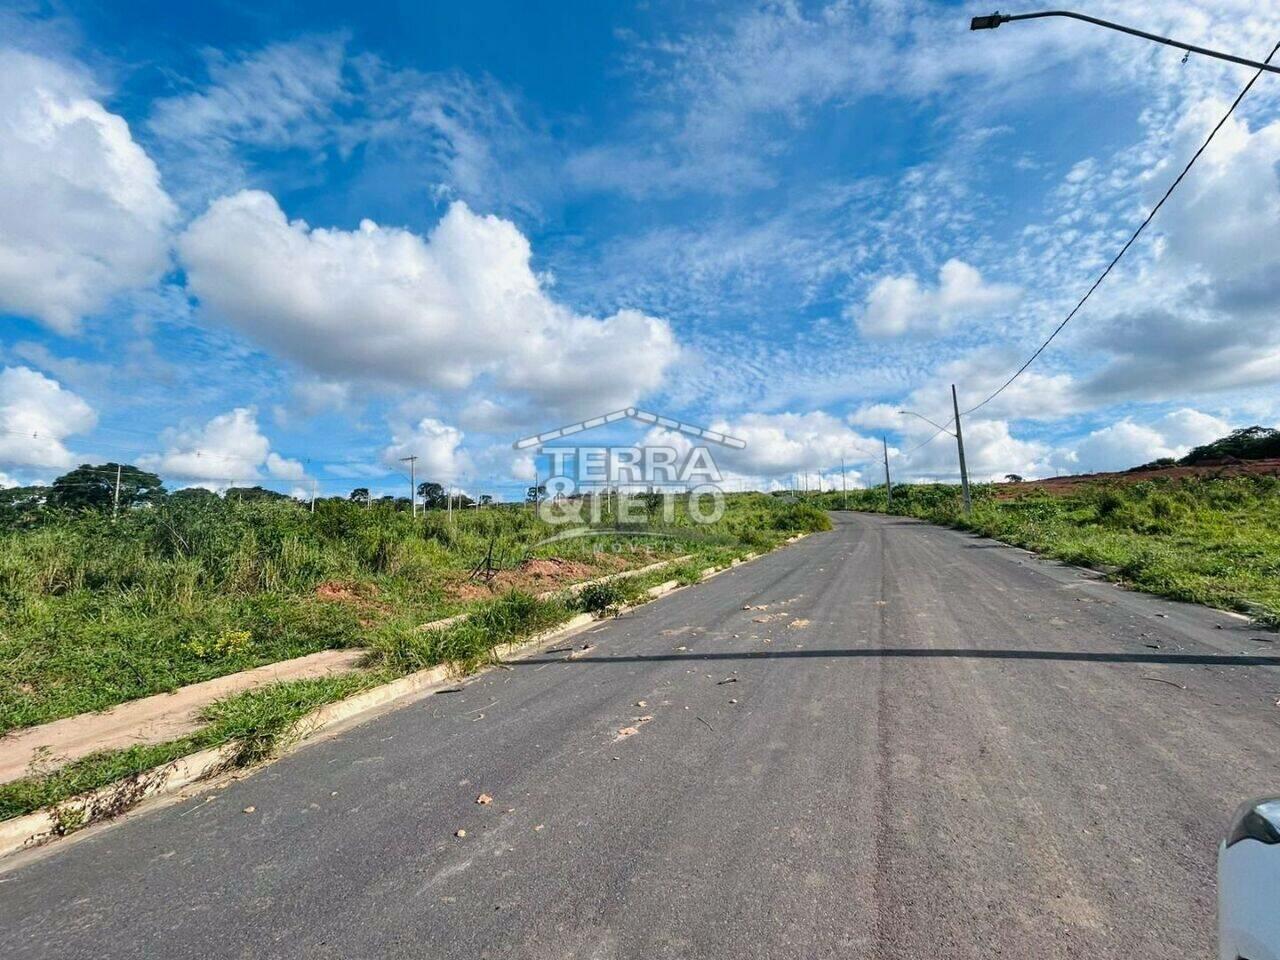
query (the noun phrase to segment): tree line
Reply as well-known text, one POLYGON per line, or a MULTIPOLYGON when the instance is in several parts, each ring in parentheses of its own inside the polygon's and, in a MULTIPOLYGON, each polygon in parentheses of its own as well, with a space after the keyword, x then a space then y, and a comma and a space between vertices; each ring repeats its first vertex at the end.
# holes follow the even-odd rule
MULTIPOLYGON (((96 465, 83 464, 57 478, 47 485, 30 485, 0 489, 0 509, 9 514, 48 508, 63 510, 123 510, 156 506, 168 499, 182 500, 221 499, 232 501, 281 501, 294 499, 287 495, 260 485, 228 488, 221 495, 203 487, 188 487, 169 492, 159 476, 131 464, 110 462, 96 465)), ((345 497, 316 498, 408 510, 412 506, 408 496, 373 496, 368 487, 356 487, 345 497)), ((425 480, 417 486, 419 501, 425 509, 448 509, 450 494, 442 484, 425 480)), ((493 496, 484 493, 476 499, 456 491, 452 496, 453 509, 490 506, 496 502, 493 496)))

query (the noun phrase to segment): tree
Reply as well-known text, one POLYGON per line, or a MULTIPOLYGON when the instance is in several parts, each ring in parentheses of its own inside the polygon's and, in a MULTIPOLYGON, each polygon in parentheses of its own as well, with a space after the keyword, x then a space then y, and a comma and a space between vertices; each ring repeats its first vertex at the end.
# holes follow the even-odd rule
POLYGON ((45 485, 0 488, 0 526, 9 526, 17 523, 34 521, 37 513, 47 500, 50 488, 45 485))
POLYGON ((159 477, 134 466, 112 462, 94 466, 84 464, 54 480, 47 499, 50 506, 72 509, 111 509, 115 500, 117 473, 119 477, 119 507, 124 509, 143 504, 153 505, 163 501, 166 491, 159 477))
POLYGON ((417 491, 420 499, 425 509, 444 509, 447 504, 447 494, 445 489, 440 483, 425 481, 418 485, 417 491))
POLYGON ((1006 482, 1013 483, 1019 483, 1023 482, 1023 478, 1021 475, 1010 473, 1005 476, 1006 482))
POLYGON ((545 495, 546 491, 545 485, 530 486, 527 491, 525 499, 527 503, 535 503, 542 499, 545 495))
POLYGON ((481 507, 493 505, 494 500, 493 496, 488 494, 482 494, 479 498, 478 502, 481 507))
POLYGON ((224 495, 226 500, 231 501, 249 502, 258 501, 276 501, 290 499, 287 495, 256 485, 249 487, 233 487, 228 489, 224 495))
POLYGON ((1180 461, 1184 466, 1206 462, 1235 459, 1240 460, 1253 460, 1280 457, 1280 431, 1255 425, 1235 430, 1227 436, 1193 449, 1180 461))
POLYGON ((352 490, 348 498, 352 502, 363 504, 368 504, 370 500, 370 492, 368 488, 360 487, 352 490))
POLYGON ((206 488, 197 486, 179 489, 170 495, 169 499, 191 503, 205 503, 218 499, 217 494, 206 488))

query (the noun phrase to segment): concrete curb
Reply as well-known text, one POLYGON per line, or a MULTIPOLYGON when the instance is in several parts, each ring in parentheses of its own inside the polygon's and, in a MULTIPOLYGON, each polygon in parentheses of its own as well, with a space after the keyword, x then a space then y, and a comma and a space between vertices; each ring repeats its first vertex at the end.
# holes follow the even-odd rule
MULTIPOLYGON (((0 858, 36 848, 91 826, 104 826, 126 812, 134 812, 144 803, 150 806, 176 797, 188 788, 207 789, 214 786, 219 775, 228 772, 237 747, 234 743, 198 752, 36 812, 0 822, 0 858)), ((282 738, 285 744, 276 756, 245 771, 255 770, 295 751, 307 742, 341 732, 415 698, 425 696, 446 683, 477 676, 494 668, 488 665, 469 674, 456 662, 428 668, 315 709, 301 720, 282 738)), ((557 626, 520 641, 492 648, 496 663, 532 654, 544 647, 602 622, 584 612, 557 626)), ((762 556, 752 552, 722 568, 705 567, 699 583, 762 556)), ((683 588, 674 579, 657 585, 645 591, 651 600, 683 588)), ((688 559, 683 557, 624 572, 633 576, 688 559)), ((787 546, 809 534, 801 534, 783 541, 787 546)))
MULTIPOLYGON (((143 803, 177 795, 184 790, 228 771, 238 745, 229 744, 200 751, 74 798, 50 808, 0 822, 0 858, 46 844, 88 826, 106 822, 143 803)), ((263 766, 292 752, 304 743, 324 735, 333 735, 419 695, 425 695, 450 682, 484 673, 493 667, 484 667, 468 675, 458 663, 445 663, 428 668, 312 710, 281 737, 283 745, 278 755, 256 767, 263 766)), ((538 648, 572 635, 600 621, 585 613, 520 642, 500 645, 492 649, 498 662, 536 652, 538 648)))

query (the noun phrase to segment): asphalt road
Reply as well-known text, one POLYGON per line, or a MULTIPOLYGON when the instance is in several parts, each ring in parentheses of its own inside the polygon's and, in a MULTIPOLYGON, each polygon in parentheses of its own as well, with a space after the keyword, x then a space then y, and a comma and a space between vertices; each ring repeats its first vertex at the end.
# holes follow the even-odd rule
POLYGON ((1231 616, 1123 592, 1087 574, 956 533, 892 518, 842 516, 836 528, 577 636, 594 647, 570 661, 564 651, 543 653, 315 744, 236 784, 65 844, 18 868, 0 867, 0 957, 17 958, 201 957, 429 958, 1208 957, 1213 952, 1216 834, 1238 800, 1280 788, 1280 642, 1231 616))

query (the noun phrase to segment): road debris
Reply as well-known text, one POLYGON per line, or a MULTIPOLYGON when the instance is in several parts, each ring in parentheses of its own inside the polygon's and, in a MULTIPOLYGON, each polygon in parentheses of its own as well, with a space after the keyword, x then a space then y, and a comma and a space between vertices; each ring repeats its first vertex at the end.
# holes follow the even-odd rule
POLYGON ((460 839, 467 837, 467 831, 464 829, 459 829, 455 832, 454 836, 460 839))
POLYGON ((588 643, 584 643, 581 647, 569 653, 568 657, 565 659, 573 660, 595 649, 595 645, 588 643))
POLYGON ((737 704, 739 700, 732 698, 729 701, 730 704, 737 704))
POLYGON ((717 685, 724 685, 738 682, 738 677, 730 677, 722 680, 717 681, 717 685))
POLYGON ((255 813, 256 807, 251 805, 244 808, 243 811, 244 814, 250 814, 255 813))
POLYGON ((614 743, 633 736, 639 732, 639 727, 650 722, 655 718, 651 715, 645 715, 639 717, 633 718, 633 725, 623 727, 619 729, 614 739, 614 743))
POLYGON ((639 708, 645 708, 647 705, 647 701, 642 699, 636 701, 634 705, 639 708))
POLYGON ((811 621, 805 618, 796 618, 788 624, 788 628, 797 629, 805 628, 810 625, 811 621))
POLYGON ((478 795, 475 802, 480 805, 490 805, 493 801, 493 797, 483 792, 478 795))
POLYGON ((1165 684, 1175 687, 1182 690, 1187 690, 1186 686, 1171 680, 1155 677, 1147 676, 1143 676, 1142 679, 1165 684))
POLYGON ((710 730, 714 733, 714 727, 706 720, 700 716, 696 716, 697 720, 702 723, 710 730))

